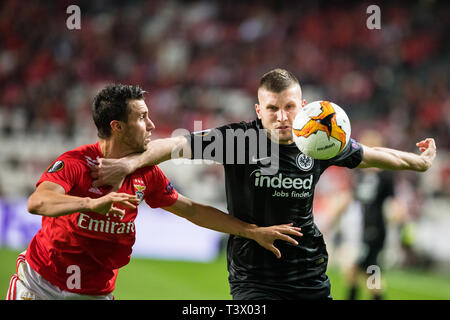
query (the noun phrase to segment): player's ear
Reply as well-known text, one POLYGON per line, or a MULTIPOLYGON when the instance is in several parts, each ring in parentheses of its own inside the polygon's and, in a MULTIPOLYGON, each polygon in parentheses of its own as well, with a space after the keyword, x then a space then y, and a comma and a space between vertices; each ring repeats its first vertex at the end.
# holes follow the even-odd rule
POLYGON ((306 101, 304 98, 302 101, 302 108, 306 105, 306 101))
POLYGON ((123 128, 123 123, 120 121, 116 120, 112 120, 110 123, 110 125, 113 133, 114 132, 121 132, 123 128))
POLYGON ((255 109, 258 119, 261 119, 261 115, 260 112, 261 114, 261 109, 259 105, 257 104, 255 104, 255 109))

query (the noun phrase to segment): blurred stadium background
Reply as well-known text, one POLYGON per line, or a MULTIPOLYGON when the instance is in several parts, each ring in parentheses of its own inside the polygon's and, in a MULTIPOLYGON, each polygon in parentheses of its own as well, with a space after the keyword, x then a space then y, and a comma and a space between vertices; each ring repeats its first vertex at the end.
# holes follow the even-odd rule
MULTIPOLYGON (((257 1, 49 1, 29 2, 5 0, 0 3, 0 291, 6 292, 18 252, 24 249, 39 227, 40 218, 26 213, 25 201, 41 174, 58 155, 81 144, 91 143, 97 139, 90 112, 92 98, 99 89, 111 82, 138 84, 149 92, 146 101, 156 128, 154 137, 168 137, 178 128, 194 130, 194 121, 201 121, 204 129, 231 122, 254 119, 254 106, 259 76, 276 66, 288 69, 298 75, 306 101, 328 99, 343 107, 351 119, 353 137, 357 139, 368 128, 383 134, 386 146, 417 153, 415 143, 426 137, 435 137, 438 153, 434 165, 427 173, 399 172, 395 183, 396 197, 386 205, 388 240, 383 255, 383 276, 387 283, 387 299, 450 299, 450 93, 449 89, 450 59, 450 5, 444 1, 380 2, 381 30, 368 30, 366 24, 368 2, 306 1, 299 2, 257 1), (66 8, 74 3, 81 8, 81 30, 68 30, 66 8)), ((142 208, 137 225, 137 241, 132 262, 119 273, 115 296, 120 299, 229 299, 226 266, 223 251, 223 235, 202 229, 160 211, 142 208)), ((337 224, 330 224, 333 203, 328 196, 351 188, 351 170, 332 168, 323 175, 317 190, 315 220, 326 236, 330 257, 330 272, 334 297, 342 300, 345 296, 344 272, 358 253, 361 214, 357 203, 353 203, 337 224)), ((197 200, 226 210, 222 167, 215 165, 184 165, 167 162, 160 166, 180 192, 197 200)))

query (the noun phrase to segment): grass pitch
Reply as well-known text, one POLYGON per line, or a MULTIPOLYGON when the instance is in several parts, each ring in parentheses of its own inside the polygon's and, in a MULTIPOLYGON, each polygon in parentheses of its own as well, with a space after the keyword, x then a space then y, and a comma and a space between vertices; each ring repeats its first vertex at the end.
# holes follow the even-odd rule
MULTIPOLYGON (((222 254, 214 262, 204 263, 154 260, 133 258, 129 264, 120 270, 114 292, 116 299, 125 300, 131 299, 136 300, 230 300, 229 288, 227 280, 226 259, 222 254)), ((445 276, 423 271, 399 270, 385 270, 383 276, 387 287, 386 294, 386 299, 393 300, 450 300, 450 275, 445 276)), ((0 249, 0 293, 4 299, 8 288, 10 277, 15 271, 15 262, 19 252, 7 249, 0 249)), ((343 278, 338 269, 330 268, 327 273, 332 285, 332 295, 335 300, 344 300, 346 295, 346 286, 343 278)), ((366 289, 360 298, 365 299, 370 298, 366 289)))

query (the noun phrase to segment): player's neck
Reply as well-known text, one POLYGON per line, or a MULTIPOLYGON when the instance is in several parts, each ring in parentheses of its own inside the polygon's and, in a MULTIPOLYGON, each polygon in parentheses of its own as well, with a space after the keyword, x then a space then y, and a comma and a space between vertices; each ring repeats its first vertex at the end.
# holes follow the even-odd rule
POLYGON ((122 143, 119 142, 114 139, 99 139, 99 145, 102 153, 102 157, 105 158, 121 158, 136 152, 130 148, 122 143))
POLYGON ((273 142, 282 145, 289 145, 295 142, 294 141, 293 139, 279 139, 279 138, 276 134, 274 135, 271 134, 270 130, 267 130, 266 128, 266 132, 268 139, 269 139, 273 142))

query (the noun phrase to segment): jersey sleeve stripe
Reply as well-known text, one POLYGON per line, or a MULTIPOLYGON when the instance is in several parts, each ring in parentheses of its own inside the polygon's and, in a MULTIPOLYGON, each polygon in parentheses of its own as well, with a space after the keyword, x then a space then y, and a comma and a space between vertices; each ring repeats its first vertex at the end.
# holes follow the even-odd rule
POLYGON ((6 300, 15 300, 16 290, 16 283, 18 278, 16 274, 15 274, 11 277, 9 286, 8 291, 6 296, 6 300))

